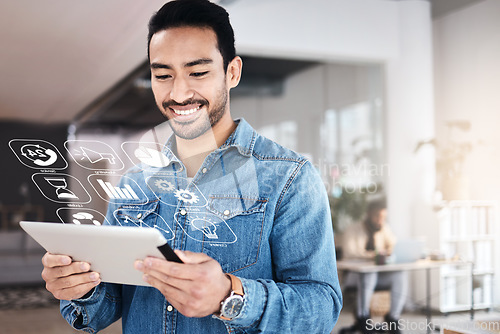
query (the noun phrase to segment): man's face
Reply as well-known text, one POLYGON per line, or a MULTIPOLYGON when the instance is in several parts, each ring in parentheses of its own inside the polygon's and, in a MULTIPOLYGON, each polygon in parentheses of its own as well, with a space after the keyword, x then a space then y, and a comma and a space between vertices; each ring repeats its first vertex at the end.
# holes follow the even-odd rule
POLYGON ((222 56, 217 46, 217 38, 213 30, 209 28, 187 27, 179 27, 160 31, 153 35, 150 44, 150 62, 152 75, 151 80, 156 103, 162 113, 169 119, 171 127, 176 135, 185 139, 193 139, 203 134, 217 124, 224 117, 230 117, 228 110, 229 83, 223 64, 222 56))
POLYGON ((386 221, 387 212, 386 209, 378 210, 374 210, 370 211, 368 215, 370 223, 377 229, 381 229, 382 228, 386 221))

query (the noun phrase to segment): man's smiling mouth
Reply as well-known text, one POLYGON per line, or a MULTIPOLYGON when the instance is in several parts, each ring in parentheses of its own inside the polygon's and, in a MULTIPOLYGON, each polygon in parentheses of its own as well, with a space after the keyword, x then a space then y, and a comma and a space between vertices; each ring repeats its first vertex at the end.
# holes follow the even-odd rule
POLYGON ((170 107, 170 108, 175 114, 179 115, 183 115, 183 116, 192 114, 198 111, 203 106, 201 105, 199 106, 194 108, 188 109, 177 109, 173 107, 170 107))

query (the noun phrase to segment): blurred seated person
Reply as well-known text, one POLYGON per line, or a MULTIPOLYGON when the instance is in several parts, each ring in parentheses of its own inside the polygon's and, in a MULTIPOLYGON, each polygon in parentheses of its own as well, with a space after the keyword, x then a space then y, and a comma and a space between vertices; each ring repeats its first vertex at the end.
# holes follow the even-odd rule
MULTIPOLYGON (((379 199, 371 202, 368 205, 366 217, 363 221, 352 224, 347 227, 343 234, 343 253, 345 259, 361 259, 374 260, 377 254, 391 255, 396 239, 391 229, 386 223, 387 212, 385 199, 379 199)), ((390 289, 391 295, 391 302, 390 311, 385 317, 386 325, 391 329, 390 333, 400 333, 397 324, 405 303, 407 292, 407 280, 406 273, 402 271, 394 271, 390 272, 377 272, 361 274, 349 272, 344 282, 348 285, 357 285, 357 293, 356 328, 365 333, 371 333, 372 326, 367 326, 367 322, 369 318, 369 307, 371 298, 376 288, 386 289, 390 289)))

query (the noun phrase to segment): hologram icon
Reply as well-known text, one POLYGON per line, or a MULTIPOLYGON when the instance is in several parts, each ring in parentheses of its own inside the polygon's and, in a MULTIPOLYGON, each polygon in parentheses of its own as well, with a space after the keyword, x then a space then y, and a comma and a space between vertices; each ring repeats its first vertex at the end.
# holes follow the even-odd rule
POLYGON ((46 167, 51 165, 56 162, 58 158, 57 153, 53 150, 49 148, 42 147, 41 145, 27 144, 21 147, 21 154, 28 159, 33 161, 34 164, 41 167, 46 167))
POLYGON ((109 225, 109 223, 104 215, 100 212, 93 209, 87 208, 79 208, 64 207, 57 209, 56 213, 62 223, 71 223, 79 225, 94 225, 98 226, 105 225, 109 225))
POLYGON ((202 232, 207 238, 212 239, 218 239, 218 236, 216 232, 217 228, 216 224, 210 221, 203 219, 199 218, 195 218, 195 219, 190 220, 190 223, 193 228, 194 229, 202 232))
POLYGON ((196 184, 192 183, 187 179, 181 176, 170 175, 160 173, 146 177, 146 185, 156 196, 164 204, 171 206, 177 206, 178 202, 182 202, 191 207, 205 207, 208 202, 206 198, 196 184))
POLYGON ((167 223, 165 219, 160 215, 150 210, 138 210, 122 208, 112 212, 119 226, 134 226, 142 228, 154 228, 160 230, 165 238, 168 240, 174 239, 174 234, 171 228, 167 223))
POLYGON ((111 203, 125 203, 129 202, 140 203, 147 203, 148 198, 137 182, 132 178, 125 176, 113 174, 105 177, 101 174, 92 174, 87 178, 97 194, 104 200, 111 203))
POLYGON ((51 169, 64 169, 68 166, 66 161, 56 147, 47 141, 34 139, 12 139, 9 143, 10 148, 17 157, 25 166, 36 169, 42 169, 46 168, 51 169))
POLYGON ((93 164, 98 162, 102 160, 107 160, 111 165, 115 165, 116 163, 116 158, 113 154, 109 153, 101 153, 88 148, 82 147, 80 147, 80 151, 81 151, 84 158, 85 158, 93 164))
POLYGON ((45 177, 44 179, 52 186, 56 189, 55 190, 56 194, 59 199, 78 199, 78 195, 77 197, 71 190, 67 189, 68 185, 66 179, 63 177, 45 177))
POLYGON ((64 143, 64 145, 75 162, 81 167, 92 170, 120 170, 124 168, 124 165, 112 147, 105 143, 100 141, 86 140, 69 140, 64 143))
POLYGON ((171 159, 166 155, 171 154, 170 150, 163 145, 158 143, 152 142, 124 142, 121 146, 125 153, 134 164, 142 163, 147 166, 158 168, 166 167, 171 163, 171 159))
POLYGON ((151 148, 140 146, 134 151, 134 156, 139 160, 144 163, 151 166, 160 168, 168 166, 170 163, 170 159, 163 154, 163 153, 151 148))
POLYGON ((154 183, 154 184, 158 190, 168 192, 175 190, 175 186, 170 182, 164 179, 157 179, 154 183))
POLYGON ((91 221, 94 225, 99 226, 101 225, 101 222, 98 220, 96 218, 95 220, 93 215, 87 212, 78 212, 72 215, 72 222, 77 225, 81 225, 83 222, 87 221, 91 221))
POLYGON ((70 175, 61 173, 36 173, 31 176, 33 181, 45 198, 57 203, 64 203, 85 204, 91 202, 91 197, 78 179, 70 175))
POLYGON ((180 201, 182 201, 188 203, 193 204, 197 203, 199 199, 197 195, 190 191, 186 189, 180 189, 176 191, 175 190, 174 196, 180 201))
POLYGON ((206 210, 198 211, 185 210, 187 211, 185 215, 179 212, 174 213, 174 219, 178 225, 186 234, 190 238, 196 241, 203 242, 209 241, 212 244, 232 244, 236 242, 238 238, 225 220, 206 210))
POLYGON ((135 192, 131 187, 129 184, 125 184, 122 188, 118 187, 114 187, 110 182, 106 182, 101 179, 96 179, 97 183, 99 184, 110 199, 130 199, 130 200, 134 199, 139 200, 139 198, 135 192))

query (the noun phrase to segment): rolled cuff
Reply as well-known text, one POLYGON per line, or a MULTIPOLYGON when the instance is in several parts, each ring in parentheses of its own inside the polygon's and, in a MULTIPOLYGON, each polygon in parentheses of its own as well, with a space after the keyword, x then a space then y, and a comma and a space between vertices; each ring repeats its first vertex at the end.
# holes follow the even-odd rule
POLYGON ((222 320, 226 325, 227 327, 242 328, 254 327, 260 320, 264 311, 265 306, 267 302, 267 291, 264 285, 257 280, 255 280, 240 278, 243 286, 244 294, 244 305, 239 315, 231 320, 222 320))
POLYGON ((96 303, 100 300, 100 296, 103 289, 100 285, 95 287, 87 297, 87 295, 82 298, 69 301, 63 300, 60 304, 61 312, 68 323, 72 325, 73 328, 85 331, 91 333, 96 332, 92 329, 87 327, 90 322, 89 312, 88 308, 92 308, 92 305, 96 303))

